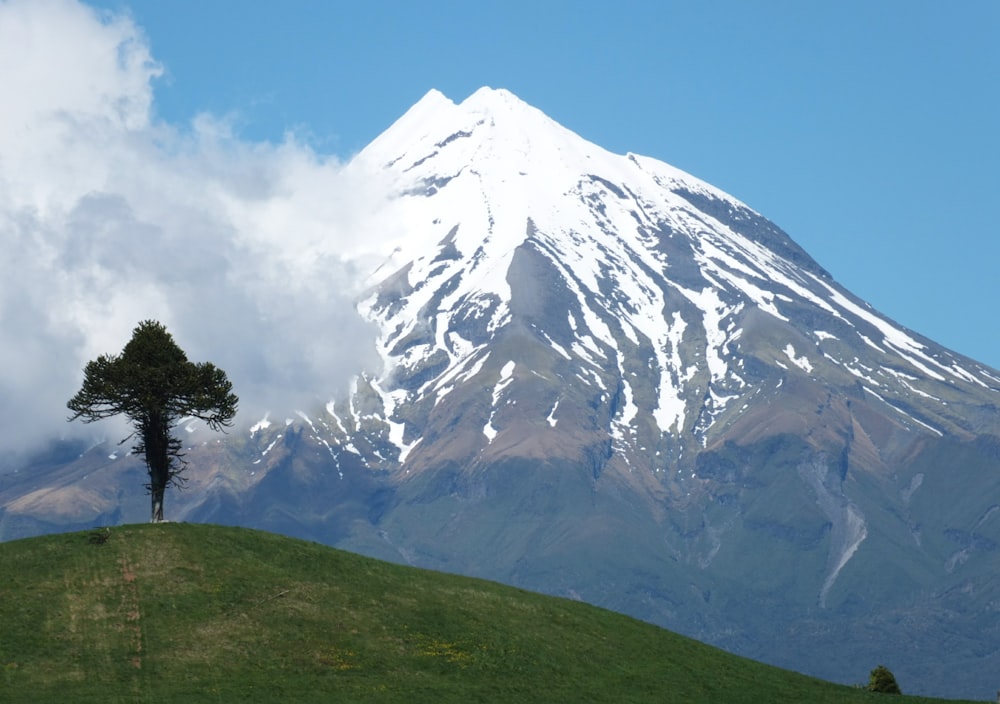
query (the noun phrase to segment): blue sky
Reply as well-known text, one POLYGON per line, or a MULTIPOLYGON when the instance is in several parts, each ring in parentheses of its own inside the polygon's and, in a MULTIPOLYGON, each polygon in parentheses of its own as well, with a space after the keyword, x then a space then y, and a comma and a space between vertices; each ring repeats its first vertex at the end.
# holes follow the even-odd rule
POLYGON ((371 363, 375 339, 352 308, 357 267, 339 253, 369 227, 378 211, 363 185, 348 180, 340 166, 433 88, 459 102, 483 85, 508 89, 585 138, 610 150, 656 157, 720 187, 775 221, 849 289, 898 322, 978 361, 1000 368, 1000 343, 995 326, 1000 240, 995 212, 1000 190, 1000 2, 993 0, 764 1, 462 2, 172 0, 0 0, 0 289, 0 429, 0 448, 33 442, 65 427, 65 400, 76 391, 85 361, 121 349, 136 322, 152 317, 166 324, 193 360, 210 359, 228 371, 249 414, 325 401, 339 390, 332 386, 371 363))
POLYGON ((346 157, 365 145, 432 87, 459 101, 483 85, 506 88, 588 139, 616 152, 631 151, 665 160, 737 196, 784 228, 844 285, 901 323, 978 360, 1000 367, 1000 346, 995 313, 1000 295, 1000 229, 995 211, 1000 192, 1000 1, 972 0, 951 3, 914 0, 636 2, 544 1, 466 2, 345 2, 314 0, 290 2, 110 0, 94 6, 131 12, 167 73, 156 83, 154 111, 160 118, 181 125, 202 111, 231 117, 240 135, 249 140, 278 140, 290 128, 320 151, 346 157))

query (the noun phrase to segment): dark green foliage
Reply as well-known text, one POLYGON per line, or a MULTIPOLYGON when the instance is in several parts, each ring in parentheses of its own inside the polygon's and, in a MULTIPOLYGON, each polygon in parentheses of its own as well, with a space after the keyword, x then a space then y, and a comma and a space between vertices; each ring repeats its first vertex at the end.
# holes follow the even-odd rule
POLYGON ((149 320, 139 324, 121 355, 103 355, 85 365, 83 388, 66 404, 73 413, 70 420, 81 418, 87 423, 124 413, 132 421, 136 442, 132 450, 145 458, 150 480, 148 489, 152 497, 152 521, 163 521, 163 495, 167 486, 182 484, 184 467, 180 441, 170 433, 179 418, 190 417, 201 419, 214 431, 229 426, 236 412, 238 400, 224 371, 209 363, 196 364, 189 361, 162 324, 149 320))
POLYGON ((869 683, 867 689, 873 692, 888 694, 902 694, 901 690, 898 685, 893 674, 888 668, 883 665, 879 665, 871 671, 869 683))

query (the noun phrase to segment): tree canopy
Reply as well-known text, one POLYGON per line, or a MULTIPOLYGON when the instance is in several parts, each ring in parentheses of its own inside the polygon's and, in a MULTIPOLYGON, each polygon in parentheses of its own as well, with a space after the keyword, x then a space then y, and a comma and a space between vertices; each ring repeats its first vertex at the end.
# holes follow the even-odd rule
POLYGON ((892 672, 885 665, 879 665, 871 671, 868 687, 869 691, 888 694, 901 694, 901 690, 892 672))
POLYGON ((179 419, 191 417, 204 420, 213 431, 231 426, 239 402, 224 371, 209 363, 191 363, 163 325, 149 319, 139 324, 120 355, 103 355, 85 365, 83 386, 67 404, 73 414, 69 420, 80 418, 87 423, 122 414, 131 420, 135 432, 121 442, 136 437, 133 452, 144 457, 149 475, 148 489, 152 499, 152 521, 163 521, 163 498, 166 486, 183 484, 184 465, 180 441, 170 433, 179 419))

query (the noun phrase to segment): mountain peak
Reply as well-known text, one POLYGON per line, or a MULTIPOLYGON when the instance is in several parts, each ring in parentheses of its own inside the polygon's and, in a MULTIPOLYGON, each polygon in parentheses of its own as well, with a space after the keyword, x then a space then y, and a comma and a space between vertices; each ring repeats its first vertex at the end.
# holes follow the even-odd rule
MULTIPOLYGON (((359 154, 358 160, 376 171, 389 167, 406 172, 436 156, 447 147, 452 162, 501 154, 507 162, 512 157, 550 160, 553 153, 570 145, 585 145, 594 150, 598 149, 505 89, 482 87, 458 104, 436 89, 430 91, 382 134, 359 154), (455 149, 460 139, 463 148, 455 149)), ((435 168, 444 168, 439 158, 434 163, 435 168)))
POLYGON ((462 105, 473 109, 480 108, 491 111, 498 110, 508 110, 512 108, 530 108, 530 106, 508 90, 503 88, 494 88, 483 86, 477 90, 462 102, 462 105))
MULTIPOLYGON (((577 135, 503 89, 481 88, 458 104, 433 90, 359 155, 358 162, 387 180, 393 220, 406 226, 388 245, 361 312, 382 328, 383 376, 378 379, 387 421, 402 424, 391 434, 404 458, 412 446, 400 439, 420 437, 433 421, 393 415, 400 402, 414 408, 426 403, 443 413, 456 378, 484 375, 480 383, 506 388, 538 361, 520 360, 527 348, 520 338, 502 358, 492 350, 498 337, 525 334, 559 365, 590 367, 595 375, 584 382, 609 414, 614 459, 629 473, 641 465, 655 473, 730 426, 756 428, 748 411, 763 387, 781 388, 785 376, 825 369, 824 375, 867 388, 904 427, 937 434, 965 422, 951 404, 934 404, 916 416, 908 410, 915 397, 943 398, 939 385, 960 384, 973 399, 996 382, 983 372, 878 315, 844 290, 783 231, 737 199, 657 159, 611 153, 577 135)), ((489 422, 473 445, 482 450, 502 441, 502 427, 489 422)))
POLYGON ((412 112, 425 112, 452 107, 456 104, 439 90, 432 88, 404 114, 404 116, 412 112))
POLYGON ((507 89, 482 87, 461 102, 458 107, 470 114, 475 114, 488 119, 495 125, 502 121, 505 125, 516 124, 523 130, 542 128, 547 131, 552 129, 568 131, 550 118, 544 112, 524 101, 507 89))
POLYGON ((484 86, 471 93, 465 100, 457 103, 439 90, 432 88, 404 114, 433 112, 439 110, 449 110, 459 106, 468 110, 479 112, 501 112, 515 108, 532 108, 507 89, 484 86))

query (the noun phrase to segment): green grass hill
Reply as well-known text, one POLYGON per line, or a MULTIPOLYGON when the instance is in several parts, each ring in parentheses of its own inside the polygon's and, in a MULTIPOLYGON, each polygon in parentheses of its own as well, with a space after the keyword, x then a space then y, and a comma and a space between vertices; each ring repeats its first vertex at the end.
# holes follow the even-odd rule
MULTIPOLYGON (((250 530, 188 524, 124 526, 99 533, 71 533, 0 544, 0 702, 130 702, 463 702, 615 702, 821 703, 883 701, 884 696, 829 683, 740 658, 642 622, 576 602, 538 595, 492 583, 385 563, 315 544, 250 530)), ((936 701, 906 697, 892 701, 936 701)))

